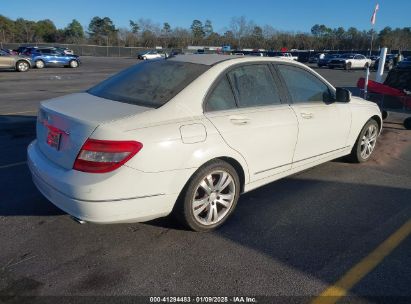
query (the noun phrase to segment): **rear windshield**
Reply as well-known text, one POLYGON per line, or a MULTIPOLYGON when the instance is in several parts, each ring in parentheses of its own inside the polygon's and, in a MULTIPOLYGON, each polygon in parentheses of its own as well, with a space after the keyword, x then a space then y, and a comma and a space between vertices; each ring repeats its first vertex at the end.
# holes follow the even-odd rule
POLYGON ((209 66, 184 62, 170 61, 162 59, 144 62, 136 65, 119 73, 88 90, 88 93, 103 98, 136 105, 155 108, 162 106, 170 100, 195 79, 209 68, 209 66))

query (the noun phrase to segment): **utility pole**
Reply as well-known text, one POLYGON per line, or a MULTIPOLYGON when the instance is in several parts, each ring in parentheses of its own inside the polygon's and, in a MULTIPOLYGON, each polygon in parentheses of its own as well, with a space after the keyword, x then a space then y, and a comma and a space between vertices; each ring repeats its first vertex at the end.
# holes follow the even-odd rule
MULTIPOLYGON (((373 40, 374 24, 375 26, 376 16, 377 12, 379 8, 379 4, 377 3, 374 10, 373 14, 371 18, 371 26, 372 24, 371 32, 370 54, 370 57, 372 54, 373 40)), ((368 98, 367 97, 368 91, 369 72, 369 66, 368 64, 366 71, 366 77, 364 87, 364 99, 368 98)), ((380 60, 381 62, 381 57, 380 60)))

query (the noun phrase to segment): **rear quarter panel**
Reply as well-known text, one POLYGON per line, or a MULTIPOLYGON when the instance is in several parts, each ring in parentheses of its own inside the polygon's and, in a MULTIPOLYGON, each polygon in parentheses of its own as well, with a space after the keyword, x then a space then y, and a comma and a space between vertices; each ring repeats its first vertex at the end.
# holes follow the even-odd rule
POLYGON ((210 160, 221 157, 229 157, 234 159, 243 167, 246 183, 249 179, 249 176, 246 162, 240 154, 228 146, 213 125, 203 116, 194 119, 163 122, 162 124, 120 132, 114 126, 115 124, 100 125, 91 136, 93 139, 133 140, 140 141, 143 145, 142 150, 134 157, 126 163, 127 166, 141 171, 150 173, 188 169, 197 169, 210 160), (205 135, 200 133, 197 140, 184 141, 182 137, 182 126, 200 125, 204 126, 205 135))

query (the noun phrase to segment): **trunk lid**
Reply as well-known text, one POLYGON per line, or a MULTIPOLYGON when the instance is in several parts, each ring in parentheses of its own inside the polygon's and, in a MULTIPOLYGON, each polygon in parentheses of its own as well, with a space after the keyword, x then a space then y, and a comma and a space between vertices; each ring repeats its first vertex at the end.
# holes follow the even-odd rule
POLYGON ((91 95, 87 93, 77 93, 49 100, 42 103, 40 109, 38 116, 36 129, 37 135, 37 142, 40 149, 47 158, 54 163, 66 169, 72 169, 75 160, 83 144, 91 135, 96 128, 101 124, 118 120, 130 116, 150 110, 152 108, 143 107, 109 100, 91 95))

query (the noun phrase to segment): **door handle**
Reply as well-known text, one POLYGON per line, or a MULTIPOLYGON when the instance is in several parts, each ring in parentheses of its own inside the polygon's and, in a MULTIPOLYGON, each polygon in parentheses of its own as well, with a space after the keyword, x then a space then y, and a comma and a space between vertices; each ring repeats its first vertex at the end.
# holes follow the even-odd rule
POLYGON ((305 119, 309 119, 313 118, 313 114, 311 113, 300 113, 301 117, 305 119))
POLYGON ((229 116, 229 118, 230 122, 234 124, 241 125, 247 124, 250 120, 251 119, 247 119, 249 118, 243 116, 239 116, 233 115, 234 116, 229 116))

